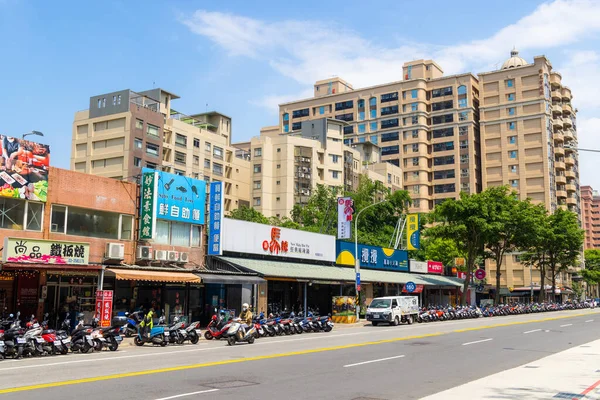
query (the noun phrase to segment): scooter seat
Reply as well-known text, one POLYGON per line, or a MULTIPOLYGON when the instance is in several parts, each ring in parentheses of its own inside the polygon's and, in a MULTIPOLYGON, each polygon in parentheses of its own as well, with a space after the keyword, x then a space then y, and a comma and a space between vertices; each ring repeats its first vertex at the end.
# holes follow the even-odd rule
POLYGON ((42 333, 43 335, 48 334, 54 334, 55 332, 55 330, 50 329, 48 330, 43 330, 42 333))

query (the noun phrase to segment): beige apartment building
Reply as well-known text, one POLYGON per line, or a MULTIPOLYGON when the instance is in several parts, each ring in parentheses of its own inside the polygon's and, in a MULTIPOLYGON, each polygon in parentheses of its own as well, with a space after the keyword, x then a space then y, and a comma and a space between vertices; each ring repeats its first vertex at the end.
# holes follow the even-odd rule
MULTIPOLYGON (((519 193, 521 199, 531 198, 534 203, 542 203, 551 212, 560 207, 572 211, 581 216, 581 208, 579 190, 579 167, 577 150, 576 111, 571 103, 572 97, 570 89, 563 85, 560 74, 552 69, 550 61, 544 56, 535 57, 532 63, 527 63, 514 49, 500 70, 478 74, 481 93, 480 120, 483 188, 502 185, 508 185, 519 193)), ((533 279, 519 262, 519 255, 510 255, 502 267, 502 285, 508 288, 515 288, 540 284, 539 270, 533 269, 533 279)), ((573 271, 559 275, 559 285, 569 288, 573 271)), ((487 261, 488 274, 493 277, 496 272, 495 264, 487 261)))
POLYGON ((91 97, 89 109, 77 112, 73 123, 71 169, 77 171, 121 180, 134 181, 140 176, 142 168, 147 167, 207 181, 223 181, 225 185, 225 210, 229 211, 250 203, 250 174, 251 166, 249 154, 231 146, 232 121, 230 117, 216 112, 186 115, 171 107, 171 103, 180 97, 170 92, 158 88, 143 92, 124 90, 91 97))
POLYGON ((279 108, 279 127, 283 133, 298 133, 307 122, 326 117, 347 122, 343 129, 344 143, 350 146, 369 142, 380 147, 381 160, 401 168, 403 172, 402 180, 404 189, 408 190, 414 202, 411 212, 428 212, 437 204, 448 198, 456 198, 462 190, 471 194, 481 190, 481 164, 479 150, 479 86, 477 78, 469 73, 444 77, 441 67, 432 60, 418 60, 403 64, 404 80, 355 90, 351 84, 339 78, 334 78, 316 82, 313 98, 281 104, 279 108))
POLYGON ((343 190, 354 190, 358 184, 359 175, 364 173, 372 179, 379 181, 392 191, 402 189, 400 168, 381 161, 377 154, 378 148, 368 150, 371 162, 364 165, 361 150, 343 143, 343 130, 345 122, 327 118, 321 118, 304 125, 302 129, 292 134, 282 134, 278 126, 262 128, 260 136, 252 138, 249 142, 234 144, 239 148, 250 153, 252 158, 252 186, 251 205, 266 216, 289 217, 294 205, 306 203, 317 184, 343 190))
POLYGON ((591 186, 581 186, 582 222, 583 229, 585 230, 585 234, 584 249, 600 249, 600 195, 597 191, 593 190, 591 186))

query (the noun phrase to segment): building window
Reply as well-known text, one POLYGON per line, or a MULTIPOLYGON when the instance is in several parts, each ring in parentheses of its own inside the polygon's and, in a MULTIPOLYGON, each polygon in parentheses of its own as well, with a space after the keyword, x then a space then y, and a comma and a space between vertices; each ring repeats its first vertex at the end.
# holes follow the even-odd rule
POLYGON ((508 138, 509 144, 516 144, 517 142, 517 137, 515 136, 511 136, 509 137, 508 138))
POLYGON ((465 95, 467 94, 467 90, 465 85, 459 85, 457 89, 457 94, 460 95, 465 95))
POLYGON ((339 177, 339 171, 331 171, 332 173, 332 178, 334 179, 338 179, 339 177))
POLYGON ((394 93, 382 94, 381 97, 380 102, 382 103, 387 102, 394 101, 398 100, 398 92, 392 92, 394 93))
POLYGON ((468 102, 466 98, 461 98, 463 99, 458 99, 458 107, 460 108, 464 108, 468 106, 468 102))
POLYGON ((412 145, 412 152, 418 152, 419 150, 419 144, 417 143, 413 144, 412 145))
POLYGON ((445 114, 447 115, 436 116, 432 117, 432 123, 433 125, 447 123, 453 122, 453 114, 445 114))
POLYGON ((335 110, 338 111, 353 108, 353 101, 351 100, 347 100, 349 101, 346 101, 335 103, 335 110))
POLYGON ((319 109, 319 114, 321 115, 325 114, 325 108, 324 106, 320 106, 319 109))
POLYGON ((289 131, 289 125, 284 125, 284 133, 288 133, 289 131))
POLYGON ((418 194, 420 190, 420 185, 413 185, 413 193, 418 194))
POLYGON ((511 186, 514 187, 518 187, 518 185, 519 181, 517 180, 510 180, 511 186))
POLYGON ((155 156, 159 156, 159 146, 151 143, 147 143, 146 146, 146 153, 155 156))
POLYGON ((364 99, 359 99, 357 102, 357 107, 360 108, 364 108, 365 104, 365 103, 364 99))
POLYGON ((460 136, 467 135, 468 133, 468 128, 469 130, 468 126, 462 126, 460 127, 459 128, 459 134, 460 136))
POLYGON ((189 247, 197 247, 201 245, 202 230, 201 226, 184 223, 172 222, 161 220, 157 220, 156 227, 156 236, 154 240, 154 243, 174 246, 189 247))
POLYGON ((365 120, 365 113, 364 111, 360 111, 359 113, 358 111, 358 120, 361 121, 365 120))
POLYGON ((213 157, 217 158, 222 160, 223 158, 223 149, 219 147, 215 146, 213 148, 213 157))
POLYGON ((281 164, 276 164, 276 169, 281 169, 281 164))
POLYGON ((464 111, 459 113, 459 121, 467 121, 468 119, 469 113, 468 111, 464 111))
POLYGON ((399 140, 399 132, 388 132, 386 133, 382 133, 381 136, 381 142, 386 142, 399 140))
POLYGON ((506 87, 510 88, 514 87, 514 79, 510 79, 506 80, 506 87))
POLYGON ((176 134, 175 140, 175 144, 180 147, 187 147, 187 137, 183 135, 179 134, 176 134))
POLYGON ((213 164, 213 173, 217 175, 222 176, 223 174, 223 168, 222 164, 214 163, 213 164))
POLYGON ((431 109, 433 111, 439 111, 447 109, 452 109, 453 107, 453 100, 446 100, 448 101, 444 101, 433 103, 432 102, 431 109))
POLYGON ((469 176, 469 169, 461 169, 461 178, 468 178, 469 176))
POLYGON ((149 162, 146 162, 146 168, 150 169, 154 169, 155 171, 157 168, 157 164, 149 162))
POLYGON ((296 122, 292 124, 292 131, 300 130, 302 126, 302 123, 300 122, 296 122))
POLYGON ((276 152, 279 153, 281 152, 281 148, 277 148, 276 152))
POLYGON ((370 118, 372 119, 377 118, 377 111, 376 109, 372 109, 371 111, 370 109, 370 118))
POLYGON ((134 158, 134 167, 139 167, 137 168, 141 167, 141 158, 135 157, 134 158))
POLYGON ((509 122, 508 125, 508 129, 511 130, 515 130, 516 127, 516 123, 514 122, 509 122))
POLYGON ((354 133, 354 125, 349 125, 351 126, 346 126, 343 128, 343 132, 346 136, 346 134, 350 134, 354 133))
POLYGON ((412 165, 414 166, 418 166, 419 164, 419 159, 418 157, 414 157, 413 159, 412 157, 412 165))
POLYGON ((461 164, 468 163, 469 161, 469 155, 467 154, 462 154, 460 157, 460 162, 461 164))
POLYGON ((262 155, 262 148, 255 148, 254 151, 254 157, 261 157, 262 155))
POLYGON ((513 93, 509 93, 511 94, 507 94, 507 100, 510 101, 515 101, 515 94, 513 93))
POLYGON ((419 177, 419 171, 414 171, 412 174, 413 179, 418 179, 419 177))
POLYGON ((140 129, 143 130, 143 120, 137 119, 136 120, 136 129, 140 129))
POLYGON ((102 99, 98 99, 97 102, 97 107, 98 109, 102 108, 102 99))
POLYGON ((418 89, 412 89, 411 92, 411 98, 414 99, 418 98, 418 89))
POLYGON ((386 146, 381 148, 381 155, 383 156, 395 154, 399 154, 399 145, 394 145, 390 146, 386 146))
POLYGON ((0 198, 0 228, 5 229, 20 230, 41 231, 43 223, 43 213, 44 205, 41 203, 36 203, 18 199, 6 198, 0 198))
POLYGON ((515 150, 511 151, 509 151, 509 158, 514 159, 516 159, 518 154, 519 153, 515 150))
POLYGON ((508 114, 512 116, 515 115, 515 109, 514 107, 510 107, 509 109, 508 107, 508 114))
POLYGON ((193 158, 193 165, 198 166, 199 164, 199 156, 194 155, 193 158))
POLYGON ((159 137, 159 127, 154 125, 148 124, 147 125, 147 134, 152 136, 159 137))
POLYGON ((381 110, 381 116, 391 115, 396 114, 398 114, 398 105, 393 105, 395 106, 382 107, 381 110))
POLYGON ((261 204, 261 198, 259 197, 254 197, 253 200, 253 206, 256 207, 260 206, 261 204))
POLYGON ((261 189, 262 185, 260 180, 256 181, 254 181, 253 188, 254 189, 256 190, 261 189))
POLYGON ((255 164, 254 167, 254 173, 261 173, 262 168, 261 165, 262 164, 255 164))
POLYGON ((370 140, 373 144, 377 144, 378 142, 378 136, 376 135, 371 135, 370 140))
POLYGON ((468 140, 461 140, 459 144, 460 144, 460 149, 468 149, 468 140))
POLYGON ((209 153, 211 152, 211 143, 207 142, 205 142, 205 151, 209 153))
POLYGON ((434 185, 434 193, 438 194, 441 193, 451 193, 455 192, 455 185, 453 182, 452 184, 434 185))
POLYGON ((420 199, 414 199, 413 202, 413 207, 418 208, 420 207, 420 199))
POLYGON ((444 142, 440 143, 434 143, 433 146, 433 152, 446 151, 450 150, 454 150, 454 142, 444 142))
POLYGON ((434 175, 433 178, 434 180, 447 179, 455 178, 455 170, 453 169, 449 169, 451 170, 434 171, 434 175))
POLYGON ((370 131, 373 132, 377 131, 377 122, 371 122, 370 125, 370 131))
POLYGON ((358 133, 365 133, 366 129, 366 128, 365 124, 358 124, 358 133))
POLYGON ((283 121, 289 121, 289 113, 284 113, 283 116, 283 121))
POLYGON ((276 182, 276 185, 280 185, 281 183, 280 179, 279 181, 278 179, 276 182))
POLYGON ((434 139, 446 137, 450 137, 454 136, 454 128, 452 127, 448 127, 450 128, 445 128, 433 130, 432 132, 432 136, 434 139))
POLYGON ((431 97, 434 98, 452 95, 453 93, 452 87, 446 87, 444 88, 431 90, 431 97))
POLYGON ((455 160, 454 155, 452 155, 448 156, 434 157, 434 166, 445 165, 450 165, 455 163, 455 160))
POLYGON ((206 159, 205 157, 204 162, 204 168, 209 169, 210 169, 211 165, 211 163, 210 159, 206 159))
POLYGON ((143 147, 143 140, 139 138, 135 138, 134 141, 134 147, 137 149, 142 149, 143 147))
POLYGON ((196 148, 200 148, 200 140, 196 138, 194 138, 193 141, 193 147, 196 148))
POLYGON ((516 165, 511 165, 510 168, 511 173, 517 173, 518 171, 518 166, 516 165))
POLYGON ((181 164, 185 164, 186 162, 186 154, 181 152, 176 151, 174 152, 175 156, 174 159, 175 163, 181 164))
POLYGON ((411 106, 411 111, 413 112, 418 111, 418 103, 412 103, 411 106))
POLYGON ((176 169, 175 168, 174 173, 177 175, 181 176, 185 176, 185 171, 180 170, 176 169))
POLYGON ((67 206, 53 205, 51 212, 51 232, 71 235, 121 240, 131 240, 132 236, 133 222, 133 216, 105 211, 86 209, 77 207, 67 206))
POLYGON ((332 162, 334 163, 338 163, 340 156, 338 155, 333 155, 332 153, 331 158, 332 156, 332 162))
POLYGON ((414 125, 418 124, 418 116, 413 116, 412 115, 411 120, 412 125, 414 125))
POLYGON ((381 128, 384 129, 388 128, 395 127, 399 126, 399 120, 398 118, 394 118, 394 119, 385 120, 381 121, 381 128))
POLYGON ((377 104, 377 99, 375 97, 371 97, 369 100, 369 105, 372 106, 376 106, 377 104))
POLYGON ((304 109, 293 111, 292 116, 293 119, 296 118, 306 117, 309 116, 309 110, 310 109, 306 108, 304 109))

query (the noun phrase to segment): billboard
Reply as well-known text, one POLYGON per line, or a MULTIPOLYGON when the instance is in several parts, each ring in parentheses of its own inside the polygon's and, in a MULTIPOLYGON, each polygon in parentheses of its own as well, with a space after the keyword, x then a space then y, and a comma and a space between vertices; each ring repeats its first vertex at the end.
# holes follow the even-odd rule
POLYGON ((44 240, 20 238, 6 237, 4 240, 3 261, 6 262, 29 263, 44 264, 69 265, 87 265, 89 262, 89 256, 90 248, 89 243, 68 242, 57 240, 44 240))
POLYGON ((353 200, 349 197, 339 197, 338 200, 338 218, 337 239, 347 239, 351 238, 351 230, 354 210, 353 207, 353 200))
POLYGON ((443 274, 444 270, 443 263, 441 262, 428 260, 427 265, 428 273, 435 274, 443 274))
POLYGON ((212 182, 210 185, 209 208, 209 224, 208 233, 209 231, 208 244, 209 244, 207 254, 210 255, 222 255, 221 236, 223 221, 223 209, 224 205, 223 186, 224 188, 223 182, 212 182))
POLYGON ((428 273, 428 266, 427 262, 420 261, 410 260, 410 272, 417 273, 424 273, 424 274, 428 273))
POLYGON ((419 219, 419 214, 409 214, 407 217, 408 221, 407 222, 407 250, 420 250, 420 242, 419 219))
POLYGON ((49 146, 26 140, 3 135, 0 135, 0 143, 2 146, 2 155, 0 158, 0 196, 4 197, 17 198, 45 202, 47 201, 48 181, 48 173, 50 158, 50 150, 49 146))
MULTIPOLYGON (((398 250, 360 244, 358 246, 361 268, 366 268, 395 271, 408 271, 408 253, 404 250, 398 250)), ((355 261, 354 254, 355 248, 354 243, 342 241, 337 241, 336 250, 336 263, 339 265, 344 265, 355 266, 355 261)))
POLYGON ((205 221, 206 185, 205 181, 151 169, 145 168, 142 171, 142 183, 140 215, 141 219, 140 228, 140 239, 149 240, 153 238, 156 227, 155 219, 203 225, 205 221))
POLYGON ((225 218, 223 221, 221 238, 223 251, 285 257, 333 262, 335 261, 335 237, 328 235, 277 227, 269 225, 225 218))

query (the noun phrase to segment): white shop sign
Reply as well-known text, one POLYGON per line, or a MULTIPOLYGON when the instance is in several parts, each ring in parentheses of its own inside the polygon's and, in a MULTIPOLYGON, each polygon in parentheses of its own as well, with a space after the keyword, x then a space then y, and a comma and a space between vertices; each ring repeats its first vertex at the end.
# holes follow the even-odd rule
POLYGON ((422 273, 427 274, 428 272, 428 266, 427 262, 418 261, 410 260, 409 264, 410 272, 417 273, 422 273))

